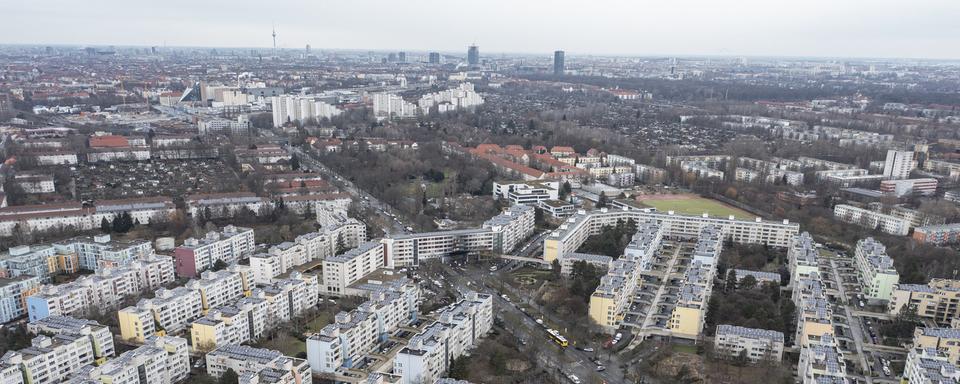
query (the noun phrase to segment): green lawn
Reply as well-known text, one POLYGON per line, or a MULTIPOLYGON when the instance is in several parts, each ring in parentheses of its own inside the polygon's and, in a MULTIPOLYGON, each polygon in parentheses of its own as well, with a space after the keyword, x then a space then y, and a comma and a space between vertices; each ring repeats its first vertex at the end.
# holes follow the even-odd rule
POLYGON ((698 350, 696 345, 692 345, 672 344, 671 346, 673 351, 676 352, 682 353, 697 354, 698 350))
POLYGON ((754 219, 756 216, 737 208, 725 204, 718 201, 700 197, 692 197, 694 198, 678 199, 674 200, 668 199, 660 199, 642 200, 641 203, 647 206, 655 208, 661 212, 674 211, 680 214, 699 215, 706 213, 712 216, 727 217, 732 214, 739 219, 750 220, 754 219))

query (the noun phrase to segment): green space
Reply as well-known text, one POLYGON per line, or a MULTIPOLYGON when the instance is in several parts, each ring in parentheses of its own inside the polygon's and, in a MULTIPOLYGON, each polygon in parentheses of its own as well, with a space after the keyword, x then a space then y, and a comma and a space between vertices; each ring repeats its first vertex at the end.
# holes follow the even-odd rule
POLYGON ((677 344, 672 344, 671 347, 674 352, 681 353, 697 354, 698 350, 697 346, 693 345, 677 344))
POLYGON ((676 199, 652 199, 639 201, 644 205, 655 208, 661 212, 674 211, 680 214, 698 215, 706 213, 712 216, 727 217, 732 214, 739 219, 748 220, 753 220, 756 216, 749 213, 738 208, 730 206, 721 202, 701 197, 693 197, 686 196, 676 199))

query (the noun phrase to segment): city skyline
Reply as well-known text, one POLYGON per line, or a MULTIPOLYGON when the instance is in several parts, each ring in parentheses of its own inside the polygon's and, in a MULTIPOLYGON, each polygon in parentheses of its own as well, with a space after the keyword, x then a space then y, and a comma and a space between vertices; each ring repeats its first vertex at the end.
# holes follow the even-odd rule
POLYGON ((503 14, 497 0, 476 8, 445 7, 431 0, 381 13, 357 13, 356 9, 373 9, 388 5, 380 0, 365 0, 358 3, 313 5, 281 1, 265 12, 255 4, 215 2, 198 4, 175 1, 163 4, 134 5, 108 0, 98 2, 102 7, 77 9, 60 0, 9 6, 10 14, 21 15, 0 26, 0 44, 155 46, 245 48, 268 48, 272 46, 271 28, 276 24, 279 49, 302 49, 308 43, 316 50, 338 50, 342 49, 461 52, 475 42, 483 53, 545 53, 561 49, 572 55, 655 56, 661 55, 686 56, 818 57, 950 59, 960 58, 945 48, 960 42, 960 28, 948 17, 960 11, 960 3, 935 0, 923 0, 904 10, 891 0, 872 2, 868 8, 854 2, 836 4, 817 0, 790 11, 787 19, 781 6, 758 1, 714 2, 692 0, 679 4, 632 4, 608 1, 601 6, 561 2, 545 8, 539 1, 511 7, 511 13, 503 14), (90 21, 104 18, 103 8, 112 9, 107 29, 90 28, 90 21))

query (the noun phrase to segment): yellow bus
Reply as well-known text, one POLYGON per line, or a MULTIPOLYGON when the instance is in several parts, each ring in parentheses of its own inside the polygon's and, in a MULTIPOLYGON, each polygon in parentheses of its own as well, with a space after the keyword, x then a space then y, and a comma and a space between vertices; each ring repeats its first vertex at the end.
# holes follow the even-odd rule
POLYGON ((561 347, 564 348, 568 347, 569 344, 567 339, 563 336, 556 330, 551 329, 547 329, 547 333, 550 335, 551 339, 561 347))

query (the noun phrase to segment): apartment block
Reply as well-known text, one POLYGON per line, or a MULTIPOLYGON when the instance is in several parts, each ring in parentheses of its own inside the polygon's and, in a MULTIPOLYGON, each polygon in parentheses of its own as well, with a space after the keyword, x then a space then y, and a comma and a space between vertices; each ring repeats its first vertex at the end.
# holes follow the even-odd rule
POLYGON ((262 335, 265 328, 268 309, 267 300, 253 297, 240 299, 236 304, 222 306, 211 310, 203 317, 192 322, 190 327, 191 343, 195 351, 206 352, 225 345, 238 345, 255 339, 262 335))
POLYGON ((901 236, 906 236, 909 232, 911 225, 909 220, 878 212, 845 204, 839 204, 834 207, 834 217, 838 220, 848 223, 859 225, 867 228, 876 229, 889 234, 901 236))
POLYGON ((354 283, 383 265, 385 257, 384 252, 384 245, 379 242, 372 241, 362 244, 356 248, 350 250, 343 254, 326 258, 323 262, 323 290, 326 294, 339 295, 345 294, 346 287, 354 283))
POLYGON ((51 279, 51 275, 59 273, 76 273, 79 268, 77 254, 69 251, 63 252, 50 245, 37 245, 33 246, 23 245, 9 248, 5 254, 0 255, 0 277, 17 277, 23 275, 37 276, 43 283, 48 283, 51 279))
POLYGON ((175 334, 184 330, 189 322, 203 315, 203 307, 200 292, 196 290, 183 287, 178 287, 172 290, 162 289, 157 290, 154 298, 140 300, 137 305, 121 309, 118 314, 122 339, 138 342, 142 342, 148 337, 156 335, 175 334))
POLYGON ((0 324, 6 323, 28 314, 26 298, 39 291, 41 286, 40 278, 28 275, 23 275, 11 278, 0 278, 0 324))
POLYGON ((448 316, 440 315, 440 320, 431 324, 412 338, 408 344, 395 356, 393 373, 400 376, 402 384, 427 383, 434 382, 447 372, 451 360, 462 355, 475 345, 478 339, 488 332, 492 324, 492 318, 486 318, 486 314, 492 312, 492 297, 484 294, 470 293, 464 301, 452 305, 448 316))
POLYGON ((960 223, 952 223, 950 224, 923 226, 914 228, 912 238, 918 242, 934 245, 940 245, 960 243, 960 223))
POLYGON ((79 268, 90 271, 97 271, 104 268, 114 268, 128 265, 142 257, 153 254, 154 250, 150 240, 113 240, 110 235, 98 235, 96 236, 81 236, 59 242, 53 244, 59 253, 75 253, 79 260, 79 268))
POLYGON ((705 317, 712 288, 712 282, 715 272, 715 265, 705 265, 695 260, 686 271, 678 293, 678 298, 667 324, 667 328, 676 335, 695 338, 703 331, 705 317))
POLYGON ((239 260, 250 256, 255 250, 253 229, 228 225, 221 231, 208 233, 202 239, 192 238, 185 240, 183 244, 175 249, 173 254, 176 261, 176 271, 179 276, 196 277, 200 273, 211 268, 218 262, 222 262, 228 265, 235 263, 239 260))
POLYGON ((943 328, 917 327, 914 332, 913 347, 924 349, 933 349, 938 350, 944 353, 950 363, 955 365, 960 363, 960 329, 952 328, 943 328))
POLYGON ((337 313, 334 323, 328 325, 319 332, 308 337, 306 341, 308 358, 312 371, 318 373, 330 373, 345 368, 351 368, 365 354, 369 353, 376 344, 381 341, 398 328, 406 325, 416 317, 419 294, 419 286, 409 281, 399 281, 398 283, 371 293, 370 299, 353 311, 337 313))
POLYGON ((609 330, 616 330, 622 321, 626 310, 630 305, 639 282, 640 271, 650 270, 652 261, 662 242, 663 232, 662 228, 654 221, 646 221, 638 224, 638 229, 624 251, 623 257, 609 262, 606 275, 602 277, 599 285, 590 297, 589 314, 593 321, 609 330))
POLYGON ((819 273, 819 250, 811 235, 807 231, 795 237, 788 249, 789 269, 791 273, 790 286, 795 286, 801 279, 808 278, 813 274, 819 273))
POLYGON ((456 253, 467 253, 490 252, 496 254, 511 252, 518 243, 533 233, 535 212, 532 207, 521 205, 514 205, 504 212, 485 222, 481 228, 409 234, 388 237, 383 239, 386 266, 391 267, 418 265, 420 260, 444 257, 456 253))
POLYGON ((152 337, 146 340, 144 344, 132 350, 125 352, 116 358, 108 361, 104 365, 84 371, 77 379, 89 378, 94 383, 130 383, 173 384, 187 379, 190 372, 189 352, 186 339, 169 336, 162 337, 152 337))
POLYGON ((960 299, 960 280, 940 279, 934 278, 927 284, 899 284, 895 286, 888 307, 888 312, 893 315, 901 314, 906 306, 916 311, 917 315, 923 318, 932 320, 941 325, 950 325, 952 321, 960 316, 960 307, 958 303, 960 299))
POLYGON ((91 341, 94 360, 95 364, 99 365, 115 355, 115 351, 113 335, 108 327, 101 325, 95 321, 64 316, 51 316, 46 318, 28 323, 27 328, 31 334, 53 336, 58 335, 87 336, 91 341))
POLYGON ((749 361, 768 361, 780 363, 784 346, 784 337, 783 333, 776 331, 743 327, 723 324, 717 326, 714 342, 715 351, 720 354, 729 358, 736 358, 744 354, 749 361))
POLYGON ((39 335, 32 339, 31 346, 20 350, 7 351, 0 359, 0 372, 10 372, 19 368, 23 382, 38 384, 58 383, 65 380, 83 367, 94 363, 98 357, 94 349, 94 341, 90 336, 82 334, 57 334, 53 336, 39 335))
POLYGON ((166 256, 150 255, 140 261, 136 261, 124 267, 102 269, 93 275, 83 276, 72 282, 66 284, 45 286, 38 292, 25 298, 31 322, 51 315, 80 316, 92 309, 105 310, 117 308, 126 297, 157 289, 163 285, 174 281, 172 259, 166 256))
POLYGON ((960 369, 958 369, 956 364, 950 361, 948 356, 943 352, 933 348, 929 348, 915 347, 910 350, 905 363, 901 383, 906 384, 951 383, 960 382, 960 369))
POLYGON ((798 375, 802 384, 844 384, 848 383, 847 376, 847 370, 842 351, 840 350, 836 341, 832 335, 824 335, 820 339, 801 349, 798 367, 798 375))
POLYGON ((240 377, 240 382, 257 383, 298 384, 311 382, 312 378, 309 366, 305 360, 286 356, 279 352, 271 350, 239 345, 228 345, 217 348, 206 354, 207 374, 216 377, 220 377, 229 369, 237 373, 240 377))
MULTIPOLYGON (((246 192, 235 192, 233 193, 224 193, 202 194, 189 195, 185 199, 186 209, 190 217, 197 218, 203 217, 210 218, 221 218, 230 217, 246 209, 258 215, 271 204, 267 198, 259 197, 252 193, 246 192)), ((236 153, 240 157, 240 153, 236 153)))
POLYGON ((812 273, 809 277, 803 278, 794 286, 792 299, 797 307, 797 330, 794 340, 795 345, 805 348, 826 335, 833 336, 835 332, 833 324, 833 314, 831 305, 827 299, 819 273, 812 273))
POLYGON ((863 294, 867 300, 888 302, 891 298, 894 288, 899 282, 899 275, 895 269, 891 258, 887 255, 885 246, 872 238, 868 238, 858 241, 855 251, 854 260, 856 264, 863 294))
POLYGON ((605 225, 613 226, 619 221, 633 220, 637 222, 653 219, 665 229, 664 236, 676 238, 697 238, 702 228, 711 225, 719 227, 723 239, 738 243, 757 244, 779 247, 787 247, 799 232, 799 225, 788 221, 774 222, 758 219, 750 221, 736 219, 732 216, 725 218, 712 217, 705 215, 697 216, 681 215, 670 212, 663 213, 650 210, 642 210, 626 208, 618 209, 602 209, 589 212, 581 210, 569 218, 556 230, 544 239, 543 259, 550 262, 578 249, 588 237, 598 234, 605 225))

